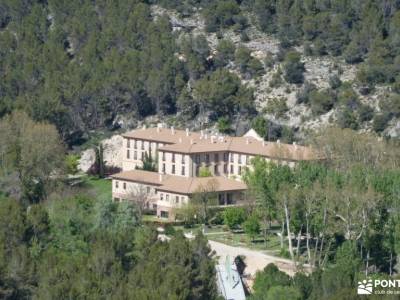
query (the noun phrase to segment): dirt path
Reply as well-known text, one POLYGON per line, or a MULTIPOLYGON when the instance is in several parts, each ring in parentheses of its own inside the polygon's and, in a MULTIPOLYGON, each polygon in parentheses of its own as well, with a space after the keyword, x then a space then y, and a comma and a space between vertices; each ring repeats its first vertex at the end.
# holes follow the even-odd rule
POLYGON ((224 265, 226 258, 227 254, 232 259, 239 255, 245 256, 245 262, 247 266, 244 273, 250 274, 253 278, 257 270, 261 270, 270 263, 274 263, 280 270, 285 272, 290 275, 294 275, 296 269, 292 261, 287 259, 277 257, 270 255, 257 251, 242 247, 235 247, 227 245, 222 243, 209 240, 210 248, 215 251, 220 263, 224 265))

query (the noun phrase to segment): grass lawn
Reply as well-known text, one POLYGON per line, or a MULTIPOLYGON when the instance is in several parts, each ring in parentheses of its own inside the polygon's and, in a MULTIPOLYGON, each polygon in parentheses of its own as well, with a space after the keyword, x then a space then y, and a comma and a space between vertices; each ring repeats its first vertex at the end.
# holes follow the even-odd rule
POLYGON ((269 253, 277 255, 280 250, 280 240, 278 236, 272 234, 267 236, 267 241, 266 245, 263 238, 264 237, 260 235, 252 241, 245 233, 237 233, 227 232, 219 234, 210 234, 206 237, 211 240, 224 243, 228 245, 246 247, 254 250, 265 251, 269 253))
POLYGON ((103 200, 112 199, 112 191, 111 180, 107 179, 100 179, 96 177, 90 176, 89 176, 85 178, 82 186, 86 188, 89 192, 99 200, 103 200))

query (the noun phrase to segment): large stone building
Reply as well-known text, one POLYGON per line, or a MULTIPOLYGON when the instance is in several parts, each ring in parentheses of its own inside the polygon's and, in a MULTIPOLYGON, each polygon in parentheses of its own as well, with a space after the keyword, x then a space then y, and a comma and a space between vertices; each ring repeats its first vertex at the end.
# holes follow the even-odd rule
POLYGON ((159 126, 155 128, 146 128, 134 130, 123 135, 123 172, 113 175, 112 185, 113 199, 117 201, 137 199, 144 202, 149 209, 154 209, 159 217, 173 219, 177 208, 187 203, 196 194, 211 192, 218 196, 218 205, 227 206, 240 204, 244 199, 244 191, 248 188, 241 180, 241 176, 244 169, 250 167, 250 160, 256 156, 292 166, 299 161, 316 159, 316 154, 311 148, 292 144, 286 144, 278 142, 266 142, 255 134, 252 130, 242 137, 234 137, 218 135, 212 135, 201 132, 193 132, 159 126), (135 169, 141 167, 146 156, 152 156, 157 162, 159 172, 152 172, 135 169), (212 175, 211 177, 199 177, 200 168, 207 168, 212 175))

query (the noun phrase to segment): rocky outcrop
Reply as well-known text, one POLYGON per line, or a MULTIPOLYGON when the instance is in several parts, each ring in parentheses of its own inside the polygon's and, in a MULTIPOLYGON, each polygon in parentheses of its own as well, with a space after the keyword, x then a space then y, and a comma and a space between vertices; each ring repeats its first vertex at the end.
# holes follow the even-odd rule
MULTIPOLYGON (((122 168, 122 145, 123 139, 121 135, 115 135, 110 138, 106 139, 101 142, 103 146, 103 154, 106 167, 113 167, 122 168)), ((88 170, 92 167, 95 162, 96 157, 94 149, 87 149, 81 153, 81 156, 78 167, 80 171, 84 172, 88 172, 88 170)))

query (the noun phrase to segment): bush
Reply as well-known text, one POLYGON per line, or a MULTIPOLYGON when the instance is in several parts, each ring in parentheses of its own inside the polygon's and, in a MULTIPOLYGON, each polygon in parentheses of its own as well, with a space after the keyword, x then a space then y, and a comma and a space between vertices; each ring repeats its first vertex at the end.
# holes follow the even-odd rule
POLYGON ((304 65, 305 64, 301 62, 301 57, 299 53, 295 51, 291 51, 286 54, 283 66, 284 72, 284 77, 287 82, 290 83, 298 84, 303 83, 304 79, 304 75, 303 74, 305 70, 304 65))
POLYGON ((259 234, 261 229, 258 217, 255 215, 251 215, 243 224, 243 228, 245 232, 251 239, 253 241, 258 234, 259 234))
POLYGON ((266 112, 267 112, 276 116, 274 117, 280 118, 284 116, 284 115, 288 110, 288 109, 285 98, 275 98, 270 101, 269 102, 267 107, 266 108, 266 112))
POLYGON ((384 113, 376 115, 375 116, 373 120, 373 128, 375 132, 379 133, 385 130, 386 127, 391 118, 390 114, 388 113, 384 113))
POLYGON ((365 122, 365 121, 369 121, 373 118, 374 114, 374 110, 370 106, 361 104, 358 110, 358 112, 360 121, 365 122))
POLYGON ((66 170, 68 174, 76 174, 78 171, 79 159, 80 159, 79 155, 72 154, 68 154, 65 158, 65 164, 66 170))
POLYGON ((229 118, 227 117, 220 117, 217 122, 217 127, 219 132, 228 134, 229 133, 231 132, 231 122, 229 118))
POLYGON ((310 92, 309 97, 311 108, 311 109, 315 115, 320 115, 325 113, 332 109, 334 105, 336 98, 335 100, 335 95, 330 90, 326 90, 318 91, 315 90, 310 92))
POLYGON ((266 266, 262 272, 258 271, 255 278, 253 288, 254 293, 253 295, 255 299, 268 299, 265 297, 271 288, 279 286, 288 288, 291 284, 291 278, 286 274, 278 269, 275 265, 271 263, 266 266))
POLYGON ((339 111, 338 121, 338 125, 342 128, 350 128, 354 130, 356 130, 359 128, 359 124, 356 116, 354 112, 349 109, 350 108, 345 107, 339 111))
POLYGON ((228 226, 231 230, 236 228, 244 222, 246 218, 246 213, 244 209, 245 208, 235 207, 230 207, 232 208, 227 208, 224 212, 224 224, 228 226))

